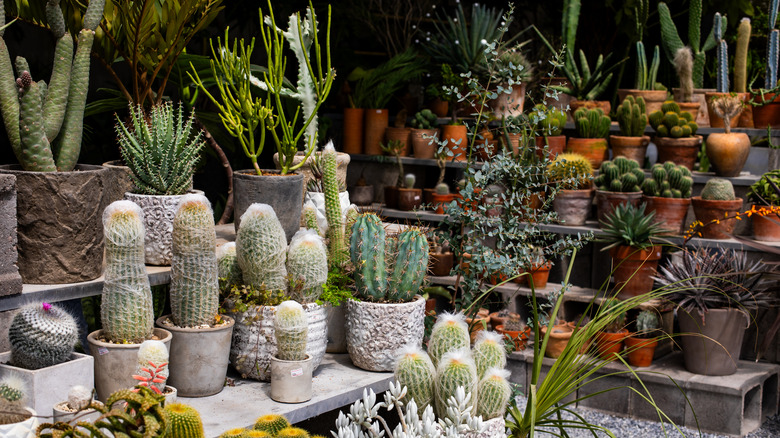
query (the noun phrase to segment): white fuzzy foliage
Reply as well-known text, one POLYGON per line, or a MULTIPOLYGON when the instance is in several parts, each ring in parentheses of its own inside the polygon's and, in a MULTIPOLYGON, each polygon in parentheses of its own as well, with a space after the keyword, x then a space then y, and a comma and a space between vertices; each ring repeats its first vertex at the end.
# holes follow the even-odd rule
POLYGON ((85 408, 89 405, 92 400, 93 396, 93 391, 81 385, 75 385, 69 390, 68 397, 68 406, 72 409, 76 410, 80 410, 85 408))
POLYGON ((235 257, 236 251, 236 245, 234 241, 230 242, 224 243, 216 247, 216 254, 218 259, 221 259, 226 256, 231 256, 235 257))

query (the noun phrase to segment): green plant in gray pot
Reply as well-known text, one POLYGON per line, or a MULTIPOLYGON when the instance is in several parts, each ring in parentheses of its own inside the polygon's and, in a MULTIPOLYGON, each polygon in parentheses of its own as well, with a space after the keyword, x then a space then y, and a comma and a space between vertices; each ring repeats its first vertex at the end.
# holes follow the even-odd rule
POLYGON ((271 386, 270 395, 273 400, 286 403, 300 403, 312 398, 312 375, 313 369, 311 356, 306 353, 308 330, 308 318, 300 303, 293 301, 286 301, 277 306, 274 321, 274 334, 277 344, 277 354, 271 357, 271 386))

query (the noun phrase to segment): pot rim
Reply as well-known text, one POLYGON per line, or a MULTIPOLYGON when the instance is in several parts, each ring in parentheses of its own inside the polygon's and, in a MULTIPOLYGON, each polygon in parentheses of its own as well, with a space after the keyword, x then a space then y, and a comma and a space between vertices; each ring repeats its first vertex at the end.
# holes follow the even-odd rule
POLYGON ((217 326, 202 328, 180 327, 173 324, 172 314, 166 314, 156 319, 155 323, 157 327, 172 332, 194 333, 213 332, 223 331, 232 328, 235 323, 235 319, 230 316, 222 314, 219 315, 228 323, 217 326), (171 325, 166 325, 162 323, 166 320, 170 320, 171 325))
POLYGON ((277 362, 285 364, 294 364, 298 363, 303 364, 308 363, 312 361, 312 355, 307 353, 306 354, 306 359, 302 360, 283 360, 278 358, 274 355, 271 355, 270 358, 272 362, 277 362))
MULTIPOLYGON (((272 177, 281 176, 281 170, 275 169, 261 169, 261 171, 265 173, 262 175, 257 175, 255 169, 243 169, 239 170, 234 170, 233 173, 234 177, 239 177, 247 179, 258 178, 268 178, 272 177)), ((288 177, 298 177, 303 178, 303 175, 298 169, 294 171, 283 176, 288 177)))
MULTIPOLYGON (((103 329, 99 329, 90 333, 87 337, 88 342, 100 347, 110 347, 116 349, 137 349, 142 343, 126 344, 122 344, 105 342, 98 339, 103 333, 103 329)), ((153 327, 153 333, 156 334, 160 341, 165 342, 169 342, 172 338, 172 333, 165 329, 157 327, 153 327)))
POLYGON ((177 195, 142 194, 130 192, 125 192, 125 197, 147 198, 151 199, 156 198, 165 198, 182 197, 190 194, 194 194, 205 195, 204 191, 196 189, 191 189, 186 193, 177 195))

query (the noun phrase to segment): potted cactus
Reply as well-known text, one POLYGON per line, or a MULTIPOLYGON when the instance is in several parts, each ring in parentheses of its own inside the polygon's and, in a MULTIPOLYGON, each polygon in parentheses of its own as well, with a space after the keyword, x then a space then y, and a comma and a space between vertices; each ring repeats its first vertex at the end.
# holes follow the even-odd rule
POLYGON ((53 418, 54 422, 65 422, 69 423, 75 419, 80 422, 81 421, 94 422, 101 415, 99 411, 89 406, 94 402, 100 404, 100 402, 93 400, 94 390, 80 385, 73 385, 70 389, 67 395, 67 399, 54 405, 53 410, 53 418))
POLYGON ((169 364, 169 353, 168 346, 159 340, 146 340, 141 345, 138 350, 136 366, 135 371, 132 377, 138 381, 137 385, 147 387, 151 389, 156 393, 165 397, 164 404, 176 402, 178 393, 176 388, 166 384, 170 375, 169 364))
MULTIPOLYGON (((654 47, 652 60, 648 67, 647 57, 645 47, 640 35, 640 41, 636 41, 636 52, 637 56, 635 86, 633 89, 618 89, 618 98, 624 101, 627 97, 642 98, 646 106, 646 115, 656 110, 660 109, 661 104, 666 100, 668 93, 667 89, 661 84, 656 82, 658 70, 660 65, 660 53, 659 46, 654 47)), ((645 21, 646 19, 646 8, 645 11, 645 21)))
POLYGON ((754 204, 751 210, 755 212, 751 215, 753 227, 753 234, 756 240, 767 241, 780 241, 780 219, 775 211, 780 203, 780 194, 773 186, 780 184, 780 169, 775 169, 763 174, 761 178, 749 187, 747 194, 747 199, 754 204))
POLYGON ((716 91, 705 93, 705 97, 708 109, 710 121, 710 126, 714 128, 723 128, 724 126, 737 127, 739 124, 739 115, 742 111, 743 105, 734 106, 732 107, 736 113, 731 115, 729 120, 724 119, 714 108, 714 104, 715 100, 727 95, 733 95, 743 101, 747 100, 748 96, 747 92, 737 93, 729 93, 730 89, 730 84, 728 75, 729 69, 728 44, 723 38, 723 33, 726 27, 726 17, 716 12, 714 17, 713 34, 716 45, 717 58, 716 65, 716 91))
POLYGON ((398 187, 398 209, 404 211, 411 211, 422 205, 422 189, 414 188, 414 185, 416 181, 416 175, 409 173, 403 177, 403 186, 398 187))
POLYGON ((607 138, 611 122, 609 116, 604 113, 600 108, 592 109, 581 108, 574 113, 574 118, 577 135, 569 138, 567 143, 566 152, 572 152, 580 154, 589 159, 593 168, 597 168, 601 166, 602 162, 608 158, 607 138))
POLYGON ((604 326, 603 330, 596 333, 594 341, 590 348, 602 359, 610 361, 615 360, 622 350, 624 340, 630 335, 626 327, 626 312, 617 312, 613 309, 619 306, 619 301, 612 297, 601 304, 602 309, 598 312, 611 313, 615 313, 614 319, 604 326))
POLYGON ((286 403, 300 403, 310 400, 312 396, 312 377, 313 369, 311 356, 306 353, 306 348, 308 333, 308 319, 301 304, 294 301, 285 301, 278 306, 274 318, 274 334, 277 344, 277 353, 271 356, 271 384, 270 397, 276 401, 286 403))
POLYGON ((693 69, 694 63, 692 51, 690 47, 682 46, 676 49, 672 62, 680 83, 680 87, 673 89, 674 93, 674 100, 683 112, 687 112, 693 115, 694 120, 698 124, 705 126, 709 126, 709 119, 704 100, 704 91, 700 89, 698 94, 694 95, 693 69))
POLYGON ((588 159, 581 155, 572 153, 564 153, 559 155, 548 165, 547 172, 549 180, 561 183, 561 189, 553 199, 553 207, 561 223, 568 226, 579 226, 584 225, 590 213, 594 190, 592 189, 593 169, 588 159))
MULTIPOLYGON (((545 148, 547 149, 549 159, 554 160, 556 155, 562 153, 566 147, 566 137, 563 133, 567 118, 567 112, 554 106, 546 107, 542 104, 537 104, 534 108, 532 114, 540 118, 539 125, 540 129, 535 139, 537 156, 542 160, 545 148)), ((517 123, 513 126, 521 126, 521 124, 517 123)))
POLYGON ((601 222, 619 205, 628 203, 634 206, 638 206, 642 196, 641 188, 645 178, 644 173, 637 161, 623 157, 616 157, 613 161, 604 161, 599 170, 599 174, 594 180, 596 191, 597 219, 601 222))
POLYGON ((620 135, 609 135, 609 142, 613 153, 613 157, 622 156, 633 159, 641 164, 644 163, 647 146, 650 140, 649 136, 644 135, 645 129, 647 125, 647 113, 644 98, 640 97, 628 96, 617 109, 617 118, 620 130, 620 135))
POLYGON ((12 376, 6 375, 0 381, 0 436, 9 437, 34 437, 39 424, 39 421, 35 410, 27 406, 27 389, 24 382, 12 376))
POLYGON ((746 133, 732 133, 730 121, 738 117, 743 107, 743 99, 735 94, 726 94, 719 96, 714 96, 709 101, 710 111, 724 121, 725 133, 712 133, 708 136, 705 149, 707 157, 714 169, 717 176, 728 177, 734 177, 739 175, 747 160, 751 146, 751 141, 746 133))
POLYGON ((741 211, 743 203, 743 199, 735 196, 733 185, 729 180, 718 178, 711 178, 706 183, 700 195, 692 197, 692 203, 697 222, 701 227, 699 231, 701 237, 713 239, 728 239, 736 226, 736 220, 735 215, 741 211))
POLYGON ((514 351, 523 351, 526 347, 526 342, 529 338, 530 334, 530 327, 523 323, 519 314, 513 314, 509 316, 504 324, 498 325, 494 328, 496 332, 503 335, 507 338, 511 340, 514 346, 514 351))
POLYGON ((410 136, 414 155, 415 158, 430 159, 434 158, 437 147, 438 147, 437 138, 439 132, 436 126, 437 122, 437 116, 428 109, 424 109, 415 114, 411 122, 411 132, 410 136))
POLYGON ((702 142, 702 137, 696 134, 698 127, 690 113, 681 111, 679 105, 672 101, 667 101, 662 106, 661 110, 651 113, 649 117, 650 126, 656 131, 654 141, 658 151, 657 162, 671 161, 676 164, 685 166, 692 171, 702 142))
POLYGON ((770 0, 768 11, 769 16, 767 34, 767 46, 766 67, 763 88, 756 90, 752 90, 753 120, 755 128, 763 128, 769 126, 773 128, 780 127, 780 93, 776 92, 778 77, 778 55, 780 51, 780 30, 775 28, 777 20, 778 8, 780 1, 774 0, 770 0))
POLYGON ((623 340, 627 351, 627 359, 630 365, 636 367, 647 367, 651 365, 656 347, 658 343, 657 338, 657 332, 659 328, 659 318, 655 310, 641 310, 638 314, 635 321, 635 331, 628 337, 623 340))
POLYGON ((648 213, 655 212, 654 220, 661 225, 664 229, 673 234, 681 234, 691 201, 691 192, 693 184, 693 179, 687 167, 677 165, 670 161, 663 164, 657 163, 651 168, 651 176, 643 182, 642 187, 643 195, 642 200, 646 204, 648 213))

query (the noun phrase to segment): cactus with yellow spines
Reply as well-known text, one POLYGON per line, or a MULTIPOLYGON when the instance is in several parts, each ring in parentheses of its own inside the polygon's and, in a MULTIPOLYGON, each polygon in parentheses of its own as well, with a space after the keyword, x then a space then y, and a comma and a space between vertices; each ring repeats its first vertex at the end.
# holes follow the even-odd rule
POLYGON ((698 125, 694 121, 693 116, 688 112, 681 111, 678 104, 671 101, 666 101, 662 106, 661 110, 655 111, 649 115, 648 119, 651 126, 656 132, 656 136, 661 137, 670 137, 674 138, 689 137, 695 135, 698 129, 698 125))
POLYGON ((466 393, 471 393, 472 397, 471 400, 473 405, 478 396, 478 380, 476 366, 467 348, 447 352, 441 359, 437 367, 437 371, 435 407, 436 412, 439 417, 446 416, 447 401, 450 397, 455 396, 458 387, 463 387, 466 393))
POLYGON ((438 367, 441 359, 447 352, 470 348, 470 336, 468 326, 462 313, 453 314, 444 312, 437 319, 432 329, 428 347, 428 353, 434 366, 438 367))
POLYGON ((286 418, 280 415, 274 414, 266 414, 256 419, 254 426, 253 425, 254 430, 266 431, 272 435, 276 435, 281 430, 291 425, 286 418))
POLYGON ((278 432, 275 436, 275 438, 310 438, 309 434, 306 430, 292 426, 288 426, 278 432))
POLYGON ((255 430, 247 430, 243 433, 242 438, 273 438, 275 437, 271 434, 265 431, 255 430))
POLYGON ((315 302, 323 292, 323 286, 327 280, 328 268, 328 260, 327 249, 321 237, 313 230, 299 230, 292 238, 288 251, 286 264, 291 283, 289 288, 292 294, 294 288, 299 295, 299 301, 307 303, 315 302))
POLYGON ((478 396, 476 413, 481 416, 485 420, 503 417, 512 394, 511 387, 507 380, 510 374, 509 371, 502 368, 489 368, 479 382, 477 390, 478 396))
POLYGON ((407 393, 410 399, 414 399, 418 408, 418 414, 421 416, 426 406, 433 405, 435 394, 435 368, 429 356, 418 347, 412 346, 404 348, 401 352, 394 368, 394 377, 399 384, 407 388, 407 393))
POLYGON ((479 333, 472 349, 472 353, 477 369, 479 379, 484 377, 487 370, 491 368, 496 368, 503 369, 506 365, 506 352, 503 341, 504 337, 495 332, 483 330, 479 333))
POLYGON ((242 280, 242 273, 237 261, 236 248, 235 242, 227 242, 217 247, 216 253, 218 270, 219 286, 220 291, 227 291, 231 286, 241 284, 242 280))
POLYGON ((219 434, 219 438, 243 438, 246 431, 246 429, 239 428, 235 428, 224 432, 220 435, 219 434))
POLYGON ((274 291, 278 290, 287 291, 287 272, 285 263, 286 259, 287 241, 284 231, 271 205, 255 203, 251 205, 241 217, 241 223, 236 238, 236 251, 238 264, 243 274, 243 283, 261 290, 274 291))
POLYGON ((277 352, 276 357, 281 360, 294 361, 300 361, 306 359, 306 351, 308 331, 308 318, 303 308, 300 303, 293 301, 286 301, 277 306, 274 322, 274 334, 277 344, 277 352))
POLYGON ((205 438, 204 430, 200 414, 192 406, 182 403, 168 403, 164 407, 170 426, 166 437, 175 438, 205 438))
POLYGON ((30 416, 25 407, 28 398, 26 393, 27 389, 24 381, 17 377, 12 375, 7 375, 0 382, 0 424, 9 424, 22 421, 30 416))

